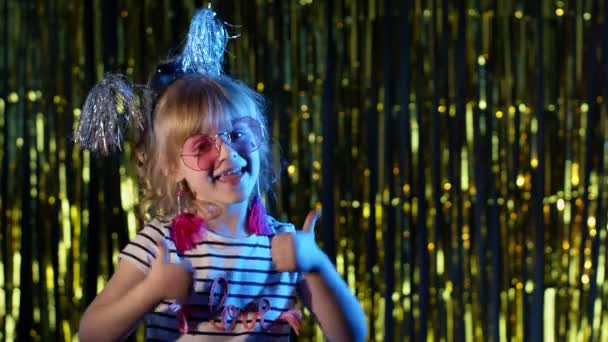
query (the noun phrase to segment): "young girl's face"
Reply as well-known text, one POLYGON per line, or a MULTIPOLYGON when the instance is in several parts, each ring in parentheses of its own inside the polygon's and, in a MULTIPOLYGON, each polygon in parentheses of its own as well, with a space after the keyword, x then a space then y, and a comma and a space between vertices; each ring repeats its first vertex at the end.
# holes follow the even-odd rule
POLYGON ((243 117, 232 120, 231 125, 225 125, 216 132, 196 134, 189 137, 180 149, 177 173, 178 178, 186 180, 191 191, 197 200, 223 206, 242 202, 248 200, 254 190, 260 171, 260 157, 258 149, 261 143, 261 131, 260 124, 254 119, 250 117, 243 117))

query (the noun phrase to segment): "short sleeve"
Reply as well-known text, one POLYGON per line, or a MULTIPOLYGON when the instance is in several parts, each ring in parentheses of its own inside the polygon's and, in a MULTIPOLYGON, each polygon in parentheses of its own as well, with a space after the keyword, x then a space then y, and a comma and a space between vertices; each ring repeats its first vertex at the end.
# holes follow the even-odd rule
POLYGON ((286 233, 295 233, 296 231, 295 226, 291 223, 287 223, 278 221, 275 219, 271 217, 269 217, 269 222, 271 226, 277 234, 286 233))
POLYGON ((148 273, 158 249, 157 242, 165 239, 168 233, 167 229, 159 220, 152 220, 150 223, 146 224, 142 230, 124 247, 119 256, 119 259, 123 260, 128 260, 133 263, 145 273, 148 273))
MULTIPOLYGON (((277 234, 286 233, 290 233, 295 234, 296 232, 295 226, 291 223, 282 222, 278 221, 272 217, 268 216, 269 223, 275 232, 277 234)), ((303 274, 301 272, 297 272, 297 283, 298 283, 303 280, 304 280, 303 274)))

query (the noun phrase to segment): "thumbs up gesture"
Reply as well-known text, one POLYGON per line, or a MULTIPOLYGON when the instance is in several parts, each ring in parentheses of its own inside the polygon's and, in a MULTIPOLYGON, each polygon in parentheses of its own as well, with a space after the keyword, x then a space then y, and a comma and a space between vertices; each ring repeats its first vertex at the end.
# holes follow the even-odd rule
POLYGON ((157 243, 158 247, 158 252, 151 266, 150 271, 145 279, 148 284, 151 291, 157 300, 170 299, 181 299, 187 297, 192 290, 193 282, 193 271, 191 263, 186 258, 181 258, 176 254, 174 263, 170 261, 170 255, 167 244, 163 239, 157 243))
POLYGON ((321 210, 312 210, 307 216, 302 230, 294 233, 282 233, 275 236, 271 242, 271 252, 272 260, 276 270, 281 271, 289 271, 312 272, 316 271, 323 259, 324 254, 315 242, 314 227, 321 213, 321 210))

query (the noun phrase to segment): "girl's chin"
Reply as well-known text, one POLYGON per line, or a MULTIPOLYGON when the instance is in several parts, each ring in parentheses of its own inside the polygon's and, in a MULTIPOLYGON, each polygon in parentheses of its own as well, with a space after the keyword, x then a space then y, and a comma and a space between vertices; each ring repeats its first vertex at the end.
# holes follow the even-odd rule
POLYGON ((243 202, 247 202, 251 195, 251 192, 241 191, 235 191, 235 192, 227 196, 229 199, 227 202, 231 204, 238 204, 243 202))
POLYGON ((245 191, 245 189, 232 189, 232 191, 224 191, 216 197, 217 201, 218 202, 228 206, 242 203, 247 202, 251 195, 251 191, 245 191))

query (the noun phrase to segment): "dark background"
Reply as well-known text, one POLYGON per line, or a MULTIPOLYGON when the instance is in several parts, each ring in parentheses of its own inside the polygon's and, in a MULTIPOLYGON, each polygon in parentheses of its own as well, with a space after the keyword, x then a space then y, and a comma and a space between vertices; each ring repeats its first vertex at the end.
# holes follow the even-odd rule
MULTIPOLYGON (((608 319, 606 278, 608 179, 608 28, 606 0, 536 1, 257 0, 213 2, 219 16, 233 25, 240 37, 230 42, 225 69, 267 96, 278 182, 266 198, 270 213, 301 226, 308 209, 322 204, 324 216, 318 230, 320 242, 365 307, 371 340, 524 340, 607 339, 608 319)), ((51 0, 0 0, 0 304, 0 340, 75 340, 81 313, 113 272, 118 252, 140 227, 142 218, 136 215, 137 194, 129 146, 112 158, 97 158, 70 143, 86 94, 105 72, 120 72, 143 84, 155 64, 181 48, 192 12, 208 3, 200 1, 107 0, 75 1, 51 0)), ((301 339, 321 338, 320 331, 307 316, 301 339)))

